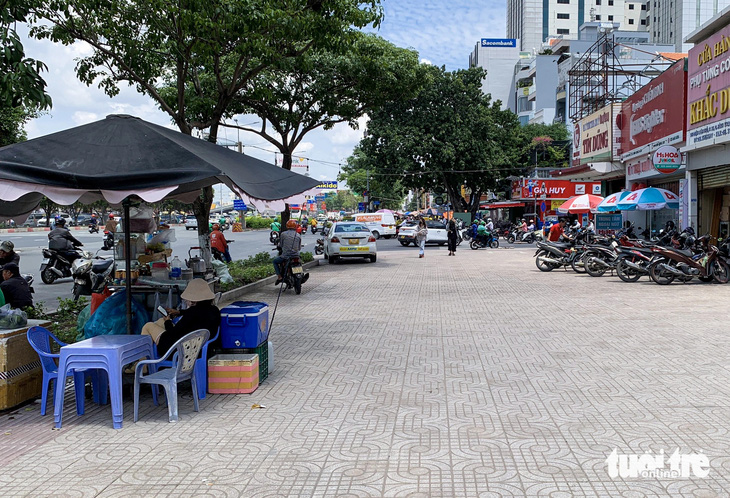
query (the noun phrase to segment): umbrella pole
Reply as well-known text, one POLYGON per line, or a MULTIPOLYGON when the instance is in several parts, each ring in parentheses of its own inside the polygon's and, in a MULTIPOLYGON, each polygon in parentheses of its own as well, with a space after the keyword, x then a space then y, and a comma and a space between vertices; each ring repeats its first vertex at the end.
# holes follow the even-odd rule
POLYGON ((132 333, 132 306, 131 301, 132 297, 131 292, 131 239, 130 230, 131 224, 129 216, 130 216, 130 201, 128 197, 123 200, 124 217, 123 220, 125 259, 125 281, 126 303, 126 326, 128 335, 132 333))

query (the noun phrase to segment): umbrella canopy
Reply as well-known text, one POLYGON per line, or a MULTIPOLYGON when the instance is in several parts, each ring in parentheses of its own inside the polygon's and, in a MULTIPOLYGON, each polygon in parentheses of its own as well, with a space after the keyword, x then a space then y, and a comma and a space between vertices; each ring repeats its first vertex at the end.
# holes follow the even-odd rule
MULTIPOLYGON (((127 115, 109 115, 106 119, 24 142, 0 148, 0 218, 21 218, 34 210, 44 195, 59 205, 67 205, 75 202, 90 203, 103 198, 112 204, 122 203, 124 207, 125 257, 127 270, 131 267, 130 229, 129 222, 130 196, 136 196, 150 203, 169 198, 192 201, 203 187, 223 182, 241 196, 247 204, 262 205, 278 202, 283 210, 285 200, 304 200, 303 192, 314 189, 319 182, 309 178, 196 138, 127 115)), ((127 328, 131 331, 131 282, 127 279, 126 291, 127 309, 127 328)))
POLYGON ((631 192, 617 203, 618 210, 656 210, 665 208, 674 209, 679 209, 679 196, 670 191, 664 189, 652 187, 638 190, 631 192))
POLYGON ((387 209, 379 209, 381 210, 377 210, 376 213, 388 213, 393 214, 395 213, 391 210, 387 209))
POLYGON ((103 198, 115 205, 132 194, 149 202, 155 202, 167 197, 191 201, 203 187, 223 182, 246 201, 255 205, 278 200, 282 211, 286 200, 316 187, 318 181, 188 135, 126 115, 110 115, 105 119, 24 142, 0 148, 0 200, 13 202, 0 203, 0 217, 10 217, 31 212, 44 194, 58 204, 66 205, 78 201, 89 203, 103 198))
POLYGON ((608 196, 598 205, 596 210, 599 212, 608 212, 615 211, 619 209, 617 205, 619 201, 627 196, 632 193, 628 190, 625 190, 612 194, 608 196))
POLYGON ((584 194, 582 195, 574 196, 570 198, 557 208, 558 211, 563 213, 580 214, 585 214, 591 212, 595 212, 597 207, 604 199, 603 197, 590 194, 584 194))

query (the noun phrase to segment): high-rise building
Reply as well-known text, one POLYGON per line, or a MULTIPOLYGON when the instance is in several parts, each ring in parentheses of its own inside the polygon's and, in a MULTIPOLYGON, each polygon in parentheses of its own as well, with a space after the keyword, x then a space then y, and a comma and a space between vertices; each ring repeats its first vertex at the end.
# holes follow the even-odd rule
POLYGON ((514 109, 514 67, 520 56, 518 46, 520 40, 510 39, 492 39, 482 38, 469 57, 469 67, 480 67, 486 69, 487 73, 482 83, 482 91, 486 94, 490 94, 493 102, 500 99, 502 109, 514 109))
POLYGON ((520 40, 519 50, 540 53, 543 44, 548 37, 561 36, 568 39, 577 39, 580 26, 588 21, 618 23, 622 31, 647 31, 646 4, 637 0, 507 0, 507 37, 520 40))
POLYGON ((655 43, 670 44, 674 45, 677 52, 687 52, 694 44, 683 42, 686 37, 719 12, 730 4, 730 0, 647 0, 645 7, 647 11, 647 23, 652 39, 655 43))

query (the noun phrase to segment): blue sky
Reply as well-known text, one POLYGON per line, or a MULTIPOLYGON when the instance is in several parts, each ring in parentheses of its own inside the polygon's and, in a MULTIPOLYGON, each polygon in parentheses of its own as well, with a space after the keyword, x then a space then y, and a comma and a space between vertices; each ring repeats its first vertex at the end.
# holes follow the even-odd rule
MULTIPOLYGON (((422 60, 453 70, 467 67, 469 55, 481 37, 505 37, 505 0, 481 2, 458 0, 383 0, 385 18, 376 33, 398 46, 415 49, 422 60)), ((44 74, 54 105, 50 112, 27 125, 29 139, 105 118, 107 114, 120 113, 131 114, 162 125, 170 126, 170 119, 152 101, 126 86, 112 100, 96 87, 87 87, 76 79, 74 71, 74 59, 91 51, 81 43, 66 47, 49 42, 26 39, 24 43, 27 55, 45 62, 50 70, 44 74)), ((327 163, 343 163, 360 139, 363 130, 353 130, 341 124, 330 131, 316 131, 307 136, 296 153, 309 158, 310 174, 314 178, 334 180, 339 170, 337 165, 327 163)), ((244 153, 274 163, 273 147, 258 137, 243 133, 240 140, 246 145, 244 153)), ((222 129, 222 137, 236 142, 236 131, 222 129)), ((243 124, 255 120, 242 115, 238 121, 243 124)))

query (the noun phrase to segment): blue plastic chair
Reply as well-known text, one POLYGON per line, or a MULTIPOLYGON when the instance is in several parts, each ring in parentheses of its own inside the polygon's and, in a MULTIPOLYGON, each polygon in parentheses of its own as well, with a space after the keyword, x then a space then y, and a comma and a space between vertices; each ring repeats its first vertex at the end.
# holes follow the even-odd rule
POLYGON ((191 379, 194 404, 194 411, 199 412, 198 388, 195 373, 195 364, 205 343, 209 337, 209 330, 201 329, 188 334, 176 342, 170 349, 163 358, 155 360, 143 360, 137 363, 135 370, 134 399, 134 421, 137 422, 139 417, 139 394, 140 384, 151 384, 155 390, 157 385, 164 386, 167 402, 170 422, 178 422, 178 408, 177 383, 191 379), (159 367, 168 357, 172 357, 172 366, 149 374, 143 374, 144 365, 159 367))
MULTIPOLYGON (((27 332, 27 338, 31 346, 38 353, 43 371, 41 409, 41 416, 46 415, 47 396, 50 383, 54 380, 58 383, 58 368, 56 361, 60 355, 51 353, 51 339, 60 346, 67 345, 46 329, 39 326, 33 326, 27 332)), ((95 402, 105 404, 107 400, 106 390, 101 389, 103 384, 96 370, 69 370, 67 377, 73 376, 74 380, 75 394, 78 415, 84 415, 84 390, 86 375, 91 378, 95 402)), ((55 388, 52 395, 55 401, 55 388)))
MULTIPOLYGON (((207 354, 209 346, 215 341, 217 340, 220 334, 220 327, 219 327, 214 337, 205 342, 203 346, 200 358, 196 360, 194 369, 199 399, 205 399, 207 395, 208 380, 207 375, 207 354)), ((160 362, 157 367, 168 368, 172 366, 172 360, 160 362)), ((155 344, 155 354, 159 359, 159 355, 156 348, 155 344)))

